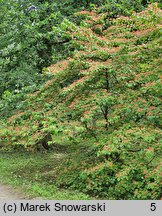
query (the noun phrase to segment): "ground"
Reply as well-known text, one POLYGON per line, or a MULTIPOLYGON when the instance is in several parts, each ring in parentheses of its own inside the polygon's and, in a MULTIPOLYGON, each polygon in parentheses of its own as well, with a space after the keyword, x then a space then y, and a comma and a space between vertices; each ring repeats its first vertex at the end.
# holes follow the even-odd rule
POLYGON ((7 186, 3 184, 0 184, 0 200, 7 200, 12 199, 16 200, 14 199, 19 199, 19 200, 24 198, 24 196, 15 190, 10 186, 7 186))

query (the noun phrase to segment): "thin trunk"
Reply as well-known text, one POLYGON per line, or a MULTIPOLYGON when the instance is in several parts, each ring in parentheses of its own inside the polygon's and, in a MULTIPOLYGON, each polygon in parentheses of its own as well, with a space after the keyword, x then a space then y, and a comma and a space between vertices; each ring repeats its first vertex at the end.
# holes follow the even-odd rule
POLYGON ((104 118, 106 122, 105 127, 107 131, 108 127, 108 107, 106 105, 105 107, 101 107, 101 110, 103 114, 104 118))
POLYGON ((107 92, 109 92, 109 88, 110 90, 109 86, 108 73, 106 70, 106 88, 107 92))

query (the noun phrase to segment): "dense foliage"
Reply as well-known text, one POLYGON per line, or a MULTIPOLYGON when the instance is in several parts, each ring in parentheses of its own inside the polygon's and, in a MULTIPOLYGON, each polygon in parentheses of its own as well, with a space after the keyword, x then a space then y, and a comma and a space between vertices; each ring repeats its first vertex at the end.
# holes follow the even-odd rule
POLYGON ((116 199, 160 199, 162 195, 162 170, 161 115, 161 56, 162 52, 161 45, 161 20, 162 12, 160 4, 147 5, 149 1, 127 1, 123 0, 87 1, 33 1, 31 6, 30 1, 2 1, 2 9, 0 15, 2 19, 0 38, 2 42, 1 47, 1 101, 0 105, 2 118, 1 125, 1 139, 0 146, 3 150, 16 149, 21 149, 29 151, 42 151, 46 149, 52 151, 62 145, 70 150, 69 157, 65 160, 53 171, 53 175, 46 173, 46 178, 54 179, 58 187, 76 189, 97 198, 116 199))
MULTIPOLYGON (((35 0, 31 2, 30 0, 6 0, 1 0, 0 4, 1 10, 0 14, 1 24, 1 31, 0 35, 1 45, 0 47, 1 53, 0 65, 1 73, 0 97, 7 90, 11 91, 16 90, 20 90, 24 87, 38 85, 44 81, 44 77, 41 76, 42 72, 42 69, 59 60, 60 60, 70 54, 73 49, 70 45, 63 42, 69 42, 70 40, 64 32, 68 26, 70 17, 78 10, 85 9, 95 9, 96 7, 100 7, 99 12, 107 12, 108 18, 115 17, 122 14, 126 15, 130 15, 133 10, 139 11, 142 10, 148 1, 143 1, 139 0, 133 1, 117 0, 95 1, 86 0, 88 1, 77 1, 69 0, 65 1, 35 0)), ((108 26, 107 22, 105 26, 106 27, 108 26)), ((76 20, 71 19, 75 22, 76 20)))

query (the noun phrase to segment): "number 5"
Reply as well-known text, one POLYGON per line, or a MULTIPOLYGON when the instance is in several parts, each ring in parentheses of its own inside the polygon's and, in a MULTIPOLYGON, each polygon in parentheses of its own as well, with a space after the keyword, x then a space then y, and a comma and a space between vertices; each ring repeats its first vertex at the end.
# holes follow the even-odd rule
POLYGON ((156 203, 151 203, 150 211, 151 209, 151 211, 155 211, 156 209, 156 203))

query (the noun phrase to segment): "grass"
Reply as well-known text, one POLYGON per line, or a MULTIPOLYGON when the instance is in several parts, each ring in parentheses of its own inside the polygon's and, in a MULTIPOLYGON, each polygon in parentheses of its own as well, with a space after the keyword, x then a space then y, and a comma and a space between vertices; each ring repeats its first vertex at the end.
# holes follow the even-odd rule
POLYGON ((0 182, 11 185, 16 188, 23 192, 28 199, 32 199, 38 197, 43 199, 66 200, 87 200, 92 198, 80 192, 57 188, 55 182, 55 178, 53 174, 55 170, 64 156, 63 154, 55 153, 51 152, 41 153, 22 152, 0 152, 0 167, 1 173, 0 178, 0 182))

